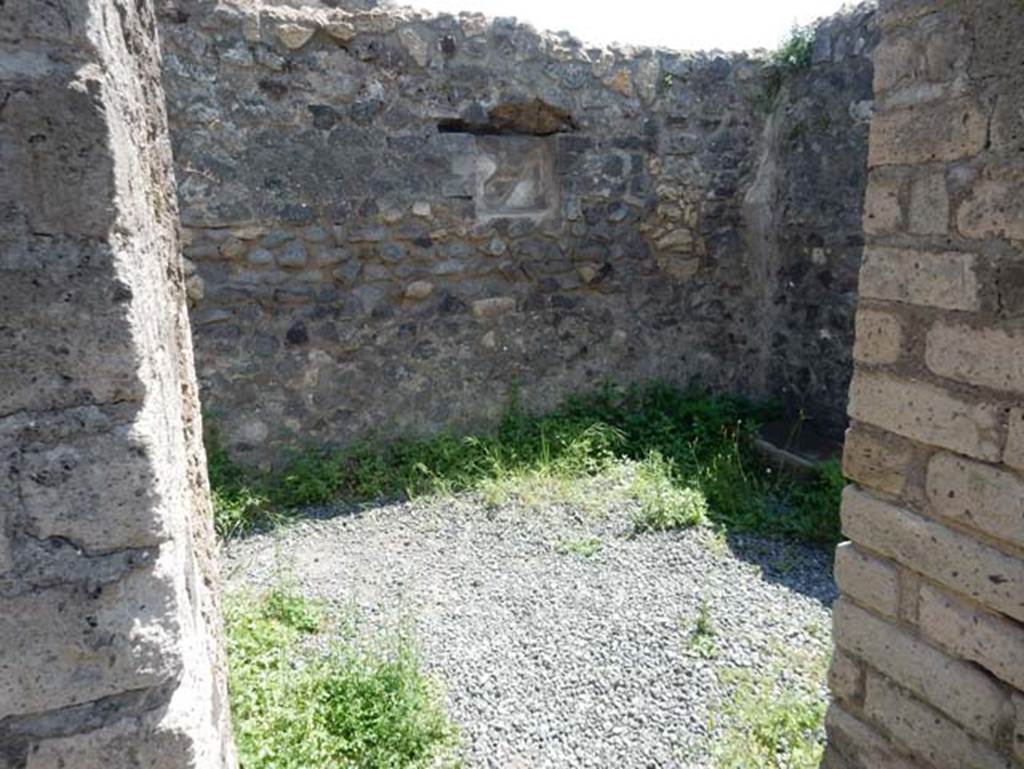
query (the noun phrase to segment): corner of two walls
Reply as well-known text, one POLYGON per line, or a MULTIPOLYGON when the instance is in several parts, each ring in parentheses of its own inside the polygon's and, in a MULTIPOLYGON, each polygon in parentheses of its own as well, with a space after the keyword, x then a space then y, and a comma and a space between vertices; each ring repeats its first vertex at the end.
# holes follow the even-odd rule
POLYGON ((869 96, 870 10, 838 18, 821 29, 814 67, 789 81, 774 107, 785 132, 768 151, 763 147, 767 74, 761 61, 737 55, 587 48, 572 38, 539 34, 526 25, 469 14, 432 17, 401 9, 364 11, 179 1, 165 4, 162 19, 165 83, 179 189, 198 373, 204 402, 235 457, 266 464, 293 443, 344 444, 359 438, 485 426, 500 414, 514 388, 529 408, 550 408, 568 394, 614 380, 623 384, 658 379, 780 399, 820 415, 832 430, 841 429, 849 355, 862 183, 857 160, 867 152, 860 108, 869 96), (778 156, 764 253, 748 250, 745 199, 765 150, 778 156), (827 161, 838 145, 845 158, 827 161))
POLYGON ((817 432, 838 437, 846 426, 845 406, 852 369, 853 324, 864 241, 861 216, 866 181, 868 128, 873 108, 872 55, 879 40, 874 4, 864 4, 818 23, 814 31, 810 67, 782 74, 775 97, 769 102, 757 173, 747 192, 742 226, 746 235, 752 276, 762 290, 760 306, 762 392, 782 403, 789 418, 806 419, 817 432))

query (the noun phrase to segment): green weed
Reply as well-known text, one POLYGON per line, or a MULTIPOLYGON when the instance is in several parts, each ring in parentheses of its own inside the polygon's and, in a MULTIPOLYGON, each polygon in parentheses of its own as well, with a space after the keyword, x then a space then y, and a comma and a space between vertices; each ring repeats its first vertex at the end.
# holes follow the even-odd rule
POLYGON ((575 555, 584 558, 589 558, 597 554, 603 547, 603 541, 598 538, 585 538, 573 540, 562 540, 555 545, 556 552, 565 555, 575 555))
POLYGON ((717 631, 712 620, 710 601, 705 597, 698 608, 698 614, 692 630, 689 635, 689 647, 693 654, 704 659, 712 659, 717 656, 717 631))
POLYGON ((221 441, 215 418, 205 416, 204 421, 205 432, 204 439, 214 517, 215 529, 220 536, 229 537, 262 525, 278 523, 281 513, 270 506, 269 501, 258 481, 253 479, 252 474, 232 461, 221 441))
POLYGON ((724 730, 712 750, 716 769, 818 769, 823 753, 826 698, 823 693, 827 656, 823 651, 810 658, 791 661, 785 669, 802 671, 799 678, 784 674, 781 666, 766 674, 755 674, 748 670, 727 672, 721 676, 733 689, 732 695, 717 717, 724 730))
POLYGON ((312 767, 335 767, 339 769, 385 769, 456 766, 457 731, 446 716, 437 684, 423 673, 413 642, 404 634, 374 643, 358 640, 352 628, 326 654, 313 651, 305 641, 326 628, 323 608, 280 588, 258 597, 236 595, 228 598, 225 611, 229 666, 229 694, 240 763, 249 769, 308 769, 312 767))
POLYGON ((779 47, 771 53, 770 59, 779 69, 788 74, 801 71, 810 67, 812 63, 815 30, 813 26, 794 25, 786 38, 779 47))
POLYGON ((812 65, 815 30, 813 26, 794 25, 786 38, 777 49, 769 53, 768 60, 773 66, 768 74, 763 93, 759 99, 760 106, 767 114, 772 111, 785 82, 794 75, 808 69, 812 65))
POLYGON ((631 491, 640 507, 634 517, 634 525, 638 531, 654 530, 660 531, 698 525, 706 520, 708 511, 706 498, 700 490, 683 486, 677 478, 673 461, 665 458, 655 449, 638 465, 631 491))
POLYGON ((759 421, 773 415, 773 409, 730 397, 683 391, 665 384, 623 389, 608 385, 594 393, 570 398, 561 407, 545 415, 528 415, 513 402, 495 432, 463 437, 446 434, 382 444, 367 442, 345 450, 309 449, 295 452, 283 471, 276 474, 249 473, 232 464, 212 431, 207 442, 218 532, 226 536, 283 520, 303 506, 340 502, 361 503, 390 499, 471 491, 481 493, 488 504, 497 505, 512 500, 529 505, 556 501, 583 509, 625 499, 638 503, 637 528, 658 530, 708 521, 721 529, 779 535, 830 543, 838 540, 838 495, 844 481, 837 463, 825 465, 811 482, 789 477, 765 465, 750 446, 759 421))

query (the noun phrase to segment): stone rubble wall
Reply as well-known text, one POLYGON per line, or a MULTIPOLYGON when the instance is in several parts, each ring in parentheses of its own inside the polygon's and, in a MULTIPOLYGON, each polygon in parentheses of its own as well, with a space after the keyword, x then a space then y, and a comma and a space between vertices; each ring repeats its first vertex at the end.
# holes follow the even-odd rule
POLYGON ((0 451, 0 762, 2 769, 129 769, 133 767, 219 769, 234 766, 226 699, 210 509, 182 270, 175 231, 177 214, 153 8, 145 1, 81 0, 71 3, 8 2, 0 14, 0 451))
POLYGON ((295 443, 343 444, 362 437, 470 429, 494 423, 515 389, 528 407, 543 408, 609 378, 624 383, 657 379, 780 398, 793 412, 804 408, 836 432, 844 427, 843 405, 850 372, 855 278, 860 258, 860 219, 874 13, 865 7, 820 27, 812 71, 790 78, 770 105, 771 73, 747 55, 588 48, 567 35, 541 35, 514 20, 425 15, 397 8, 360 11, 326 7, 164 0, 161 9, 164 67, 202 399, 235 457, 264 464, 295 443), (765 141, 767 112, 784 129, 765 141), (752 247, 750 219, 760 224, 752 247))
POLYGON ((830 675, 834 702, 828 716, 830 769, 929 767, 936 769, 1020 769, 1024 762, 1024 341, 1024 4, 1002 0, 886 0, 879 9, 882 38, 875 56, 876 113, 871 126, 865 224, 868 242, 862 268, 845 469, 855 483, 844 493, 843 530, 851 541, 838 549, 835 574, 843 596, 834 610, 836 651, 830 675))
POLYGON ((811 67, 786 79, 777 97, 761 140, 759 173, 747 194, 743 222, 753 262, 761 272, 762 375, 765 393, 783 402, 792 416, 801 411, 819 431, 839 436, 846 427, 845 408, 851 373, 858 277, 864 242, 861 218, 866 181, 868 129, 873 103, 871 55, 879 39, 873 8, 869 6, 822 21, 816 28, 811 67))

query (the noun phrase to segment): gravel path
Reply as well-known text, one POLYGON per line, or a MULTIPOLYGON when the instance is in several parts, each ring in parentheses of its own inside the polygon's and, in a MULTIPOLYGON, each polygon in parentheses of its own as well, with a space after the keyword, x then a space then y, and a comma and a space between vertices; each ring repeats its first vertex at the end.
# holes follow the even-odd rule
POLYGON ((835 593, 826 550, 752 538, 717 539, 706 529, 632 536, 628 508, 587 516, 555 504, 540 510, 507 505, 489 511, 473 496, 390 505, 354 514, 316 518, 228 545, 223 566, 230 587, 271 585, 283 572, 298 580, 304 593, 351 607, 387 627, 411 622, 427 665, 446 683, 452 717, 462 726, 468 767, 676 767, 688 769, 708 766, 709 723, 724 694, 718 671, 739 667, 762 671, 808 652, 819 654, 827 647, 830 609, 835 593), (698 654, 691 639, 702 603, 715 629, 714 654, 698 654), (597 538, 601 549, 588 558, 566 546, 597 538))

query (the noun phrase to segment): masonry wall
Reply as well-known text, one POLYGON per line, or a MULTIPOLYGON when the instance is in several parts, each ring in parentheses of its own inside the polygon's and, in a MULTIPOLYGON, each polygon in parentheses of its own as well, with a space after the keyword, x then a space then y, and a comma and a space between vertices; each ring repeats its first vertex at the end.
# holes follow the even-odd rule
POLYGON ((846 490, 842 512, 844 533, 852 540, 837 552, 836 575, 843 596, 835 608, 836 654, 830 676, 834 701, 828 717, 830 744, 826 766, 835 768, 908 767, 1009 769, 1024 766, 1024 380, 1024 290, 1024 5, 1004 1, 887 0, 880 9, 882 39, 875 58, 876 114, 871 127, 869 185, 864 219, 869 241, 863 264, 845 468, 855 484, 846 490))
POLYGON ((0 14, 0 556, 0 767, 7 769, 127 769, 137 767, 216 769, 233 766, 220 644, 211 520, 181 266, 175 234, 176 208, 157 51, 155 16, 149 2, 83 0, 71 4, 7 3, 0 14))
POLYGON ((820 21, 815 32, 811 68, 784 78, 768 115, 758 150, 760 168, 746 195, 742 227, 762 294, 758 310, 763 330, 761 338, 763 392, 783 404, 792 417, 803 415, 817 431, 839 437, 846 426, 846 396, 851 376, 857 284, 864 242, 861 218, 867 166, 868 127, 873 104, 871 55, 879 39, 872 5, 820 21))
POLYGON ((567 35, 543 35, 513 21, 468 14, 433 17, 395 8, 374 11, 166 0, 162 7, 166 91, 178 178, 197 360, 203 400, 236 458, 265 463, 293 442, 346 443, 356 438, 485 426, 497 418, 514 389, 534 409, 610 379, 625 383, 655 379, 781 398, 792 411, 804 408, 841 431, 853 324, 853 288, 860 257, 860 220, 873 16, 867 7, 820 29, 815 66, 777 90, 776 73, 749 56, 589 48, 567 35), (775 111, 777 130, 766 139, 766 117, 775 111), (842 162, 823 161, 841 147, 842 162))

